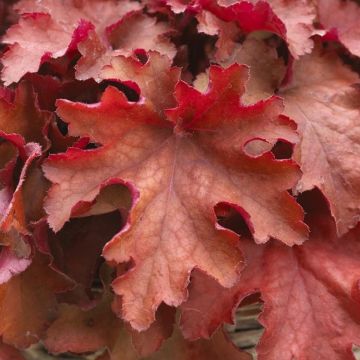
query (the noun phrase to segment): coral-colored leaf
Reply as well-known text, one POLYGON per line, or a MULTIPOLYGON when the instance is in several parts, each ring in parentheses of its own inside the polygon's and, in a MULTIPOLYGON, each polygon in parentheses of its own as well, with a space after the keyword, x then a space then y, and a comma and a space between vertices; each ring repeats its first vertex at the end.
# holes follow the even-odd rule
POLYGON ((27 72, 36 72, 42 63, 51 57, 59 57, 65 54, 67 50, 72 37, 72 29, 65 30, 51 18, 49 14, 35 13, 34 14, 24 15, 19 22, 8 30, 3 41, 8 44, 13 44, 2 58, 4 68, 2 72, 2 78, 6 85, 19 81, 27 72))
POLYGON ((118 21, 128 12, 139 9, 140 5, 135 2, 93 1, 78 2, 74 0, 61 1, 53 0, 23 0, 17 4, 16 9, 23 15, 18 24, 8 29, 3 41, 11 46, 2 59, 4 66, 2 78, 7 85, 17 81, 28 72, 36 72, 41 64, 48 59, 61 57, 68 51, 76 49, 78 44, 87 38, 89 32, 95 28, 101 37, 105 37, 106 29, 118 21))
POLYGON ((348 68, 342 64, 336 55, 331 53, 324 54, 318 49, 311 55, 305 56, 295 64, 293 82, 280 93, 285 99, 285 112, 298 123, 302 139, 296 150, 295 157, 300 163, 303 175, 296 189, 301 192, 317 187, 322 191, 328 200, 340 234, 344 234, 350 228, 357 224, 360 213, 360 194, 358 164, 359 160, 357 154, 359 147, 358 123, 360 114, 359 90, 351 86, 359 81, 359 77, 348 68), (306 71, 311 68, 311 73, 306 71))
POLYGON ((150 107, 150 105, 161 115, 166 110, 176 105, 172 89, 174 88, 180 77, 180 69, 176 68, 170 68, 171 62, 166 56, 162 56, 156 52, 150 52, 148 55, 148 61, 144 64, 133 58, 127 58, 123 56, 119 56, 112 59, 111 65, 104 68, 101 75, 102 79, 114 80, 118 80, 126 82, 134 82, 140 87, 142 96, 144 96, 150 107))
MULTIPOLYGON (((178 14, 182 13, 187 10, 193 5, 194 1, 188 0, 166 0, 165 4, 170 7, 172 11, 176 14, 178 14)), ((157 10, 163 6, 164 6, 164 2, 160 0, 150 0, 149 2, 150 6, 156 9, 157 10)))
POLYGON ((310 0, 267 0, 276 14, 284 24, 286 28, 286 40, 289 46, 289 49, 292 55, 296 58, 307 53, 310 53, 313 47, 313 43, 310 38, 315 32, 313 24, 316 17, 316 9, 313 2, 310 0))
POLYGON ((236 47, 229 58, 225 61, 220 62, 224 66, 229 66, 234 63, 245 64, 249 66, 250 70, 250 77, 246 87, 246 91, 243 100, 248 103, 253 103, 267 97, 272 96, 279 87, 285 75, 286 70, 283 61, 278 56, 275 48, 268 46, 262 41, 254 39, 246 39, 241 46, 236 47))
POLYGON ((175 87, 178 107, 167 111, 163 117, 146 98, 138 103, 128 102, 122 93, 111 87, 107 88, 100 103, 93 105, 58 101, 58 113, 64 121, 68 122, 70 135, 88 136, 103 146, 89 152, 73 148, 65 153, 51 156, 44 166, 46 177, 54 183, 48 194, 46 205, 50 225, 56 232, 64 225, 79 202, 92 201, 103 185, 111 179, 119 179, 133 190, 134 206, 127 225, 123 231, 105 246, 104 254, 107 260, 119 263, 134 261, 134 268, 114 282, 114 291, 123 297, 123 317, 137 329, 147 329, 153 320, 156 308, 163 302, 169 305, 177 305, 186 299, 186 287, 190 271, 196 266, 214 277, 224 286, 231 286, 237 278, 241 265, 241 255, 236 246, 237 238, 232 232, 215 227, 214 206, 220 202, 226 202, 242 208, 254 230, 256 241, 265 242, 272 236, 290 244, 302 243, 307 237, 307 228, 302 222, 303 212, 286 190, 292 187, 299 177, 298 169, 292 161, 277 161, 269 152, 257 157, 247 155, 243 148, 256 137, 273 144, 280 138, 293 142, 297 139, 292 122, 278 114, 282 111, 281 102, 275 97, 246 108, 239 103, 248 71, 242 66, 235 65, 226 70, 216 67, 211 68, 209 90, 203 94, 181 82, 175 87))
POLYGON ((356 2, 348 0, 344 1, 338 0, 318 0, 317 3, 320 23, 334 36, 347 47, 352 54, 360 57, 360 29, 359 25, 360 7, 356 2))
POLYGON ((162 54, 166 55, 171 59, 175 56, 176 52, 175 46, 169 40, 166 35, 171 32, 171 28, 165 23, 161 22, 156 22, 156 20, 138 12, 131 12, 120 21, 108 29, 107 33, 111 46, 103 42, 95 31, 90 31, 87 39, 79 44, 78 48, 82 56, 76 66, 76 75, 77 79, 82 80, 93 78, 98 81, 101 79, 100 75, 103 67, 110 64, 113 56, 120 55, 130 56, 135 50, 152 51, 157 51, 162 54))
POLYGON ((119 49, 120 53, 127 55, 131 54, 134 50, 141 49, 147 51, 152 50, 166 55, 172 59, 176 53, 176 49, 175 47, 166 36, 166 35, 174 31, 166 22, 158 22, 154 19, 139 12, 133 12, 124 17, 120 22, 109 31, 109 39, 111 44, 114 49, 119 49))
POLYGON ((215 59, 218 61, 226 61, 230 57, 236 46, 236 41, 238 41, 240 37, 240 29, 235 22, 227 22, 222 20, 210 12, 205 10, 204 10, 197 15, 198 25, 198 31, 212 36, 217 36, 218 38, 216 45, 215 59))
POLYGON ((37 12, 50 14, 53 19, 65 26, 76 26, 80 19, 83 19, 89 21, 95 25, 97 31, 102 35, 107 29, 107 28, 119 21, 123 16, 129 12, 141 9, 141 5, 136 2, 130 1, 102 0, 66 0, 62 1, 54 0, 22 0, 14 7, 21 13, 30 13, 37 12))
POLYGON ((106 65, 110 64, 111 58, 114 52, 110 47, 103 43, 97 34, 94 30, 90 31, 87 39, 82 42, 78 45, 78 49, 82 56, 79 60, 76 65, 76 78, 79 80, 84 80, 92 78, 98 81, 102 68, 106 65))

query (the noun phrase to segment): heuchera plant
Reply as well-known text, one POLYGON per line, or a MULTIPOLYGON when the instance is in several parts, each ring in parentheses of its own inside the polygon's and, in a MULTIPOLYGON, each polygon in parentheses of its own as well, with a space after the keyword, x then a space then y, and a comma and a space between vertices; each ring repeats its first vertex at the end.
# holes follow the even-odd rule
POLYGON ((360 89, 360 4, 354 0, 137 0, 3 0, 0 5, 0 29, 2 33, 2 83, 0 101, 0 360, 23 359, 23 350, 40 341, 51 354, 66 353, 84 354, 104 349, 99 360, 203 360, 246 360, 252 356, 237 349, 228 339, 221 326, 233 321, 236 308, 252 301, 264 302, 259 321, 266 328, 257 347, 258 360, 354 360, 352 345, 360 345, 360 89))

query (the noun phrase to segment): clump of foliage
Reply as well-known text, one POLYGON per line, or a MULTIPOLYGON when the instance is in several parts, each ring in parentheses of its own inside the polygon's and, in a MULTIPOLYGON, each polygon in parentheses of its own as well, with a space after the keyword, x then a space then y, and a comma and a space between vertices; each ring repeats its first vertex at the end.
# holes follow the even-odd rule
POLYGON ((360 25, 360 4, 351 0, 143 0, 19 0, 0 3, 2 80, 0 97, 0 359, 22 359, 21 351, 40 341, 50 353, 88 354, 105 348, 100 360, 169 359, 187 360, 250 359, 250 355, 233 347, 222 330, 222 324, 232 322, 236 308, 252 301, 264 302, 259 320, 266 329, 257 347, 258 360, 354 359, 351 346, 360 344, 360 95, 359 90, 360 25))

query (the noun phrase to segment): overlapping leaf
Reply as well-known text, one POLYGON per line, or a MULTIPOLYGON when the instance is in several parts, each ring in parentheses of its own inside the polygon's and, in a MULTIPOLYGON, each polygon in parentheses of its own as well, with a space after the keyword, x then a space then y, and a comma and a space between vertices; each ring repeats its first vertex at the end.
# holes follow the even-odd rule
POLYGON ((47 139, 47 129, 53 116, 51 113, 40 110, 37 103, 37 99, 30 83, 25 81, 20 83, 15 92, 13 101, 9 101, 5 98, 0 98, 0 127, 2 131, 11 134, 15 133, 23 136, 26 142, 35 142, 41 145, 45 151, 48 145, 49 145, 47 139))
POLYGON ((2 62, 4 66, 2 73, 2 78, 6 85, 19 81, 27 72, 36 72, 42 63, 52 57, 56 58, 62 56, 68 51, 73 35, 73 31, 77 30, 75 37, 75 47, 81 39, 80 34, 91 29, 91 24, 84 22, 80 23, 78 28, 74 30, 72 27, 66 31, 63 27, 53 20, 49 14, 43 13, 24 14, 18 23, 9 29, 3 41, 12 45, 3 57, 2 62))
POLYGON ((185 335, 189 338, 207 337, 223 321, 231 321, 234 307, 249 294, 259 291, 264 302, 264 309, 260 319, 266 330, 257 347, 258 358, 286 360, 295 359, 353 359, 351 348, 353 344, 359 344, 359 322, 360 310, 358 292, 358 286, 360 273, 359 250, 359 228, 354 230, 343 238, 338 238, 333 221, 329 216, 312 219, 312 236, 304 245, 292 248, 273 242, 258 247, 251 242, 245 243, 248 265, 237 286, 227 290, 220 287, 216 282, 200 273, 195 275, 188 302, 183 305, 182 328, 185 335), (198 310, 205 308, 210 309, 206 313, 198 310))
POLYGON ((22 356, 18 350, 10 346, 3 343, 0 343, 0 356, 5 359, 10 360, 24 360, 23 356, 22 356))
MULTIPOLYGON (((229 66, 235 63, 248 65, 250 73, 249 80, 246 85, 246 91, 243 97, 243 101, 246 103, 253 103, 273 95, 280 87, 282 79, 285 77, 286 70, 283 60, 278 58, 276 48, 269 46, 265 43, 263 41, 252 38, 247 38, 241 45, 237 45, 233 50, 230 56, 225 61, 220 61, 220 64, 225 67, 229 66)), ((204 80, 204 75, 200 75, 197 82, 201 81, 202 83, 201 87, 206 87, 207 80, 204 80)))
POLYGON ((336 221, 339 234, 344 234, 350 228, 354 227, 358 223, 360 207, 360 199, 358 155, 359 144, 358 127, 360 112, 359 93, 357 87, 352 86, 359 82, 359 76, 342 64, 335 53, 323 53, 318 49, 295 64, 293 83, 280 92, 285 99, 285 112, 297 122, 302 139, 295 153, 295 158, 300 162, 303 173, 301 180, 297 186, 297 190, 301 192, 317 187, 324 193, 329 202, 332 213, 336 221), (307 73, 308 68, 312 69, 311 73, 307 73))
MULTIPOLYGON (((234 1, 198 0, 200 6, 214 14, 220 19, 227 22, 232 21, 236 22, 242 30, 246 32, 261 31, 268 31, 274 33, 283 39, 288 43, 291 54, 296 58, 310 52, 313 46, 311 38, 315 31, 313 24, 316 16, 316 10, 314 4, 308 0, 295 0, 289 1, 279 0, 257 1, 259 0, 243 1, 234 1)), ((229 29, 229 25, 225 25, 215 19, 207 26, 207 33, 211 34, 209 26, 210 25, 213 32, 222 32, 226 29, 229 29)), ((200 21, 210 20, 208 14, 201 15, 200 21)), ((227 42, 231 41, 231 36, 225 35, 227 42)))
POLYGON ((114 51, 120 54, 129 54, 135 49, 150 50, 157 50, 174 58, 176 50, 174 46, 166 36, 171 30, 167 23, 158 21, 139 12, 141 8, 140 4, 135 2, 97 1, 90 1, 78 3, 74 0, 63 1, 45 0, 39 1, 25 0, 16 5, 16 9, 23 15, 18 24, 10 28, 3 41, 11 45, 9 50, 3 58, 4 69, 2 77, 6 84, 17 81, 28 72, 36 72, 41 64, 52 58, 56 58, 72 53, 78 48, 82 56, 77 67, 77 78, 81 80, 92 78, 98 79, 101 68, 108 63, 114 51), (16 67, 11 65, 16 61, 16 67), (102 14, 101 18, 97 14, 102 14))
POLYGON ((338 40, 344 44, 353 55, 360 56, 360 30, 358 25, 358 21, 360 14, 360 8, 355 2, 347 0, 346 1, 336 0, 331 0, 327 1, 323 0, 318 0, 317 3, 320 23, 323 25, 328 32, 327 37, 332 40, 338 40))
POLYGON ((307 53, 310 53, 313 47, 313 43, 310 37, 315 33, 314 24, 316 17, 316 10, 314 4, 311 0, 267 0, 274 12, 284 24, 286 28, 286 39, 288 43, 291 54, 296 58, 307 53))
POLYGON ((82 55, 76 66, 76 77, 81 80, 92 78, 99 81, 102 68, 106 65, 110 64, 112 58, 116 55, 131 55, 134 51, 139 50, 146 51, 155 50, 172 58, 175 56, 176 51, 175 47, 165 35, 171 32, 171 28, 164 22, 157 22, 156 20, 138 12, 131 12, 115 25, 109 32, 109 40, 111 47, 103 43, 95 31, 91 31, 88 38, 79 45, 79 50, 82 55))
POLYGON ((1 145, 2 160, 5 160, 5 166, 0 173, 1 178, 0 199, 0 228, 1 244, 11 247, 19 256, 24 257, 29 256, 29 249, 28 242, 25 237, 29 234, 26 219, 26 211, 25 200, 23 196, 23 189, 25 178, 33 161, 41 155, 40 146, 34 143, 25 144, 24 139, 19 135, 12 134, 10 135, 0 131, 0 137, 6 142, 1 145), (22 165, 21 172, 17 182, 14 182, 14 178, 16 167, 18 160, 22 165))
POLYGON ((56 273, 48 267, 47 257, 38 255, 26 271, 14 277, 7 283, 0 285, 0 313, 1 317, 0 328, 0 333, 3 339, 7 344, 11 344, 19 348, 26 348, 30 345, 38 342, 40 338, 44 336, 46 329, 56 317, 57 305, 55 293, 64 291, 73 285, 66 278, 56 273))
POLYGON ((108 348, 112 360, 121 356, 126 359, 142 359, 159 349, 163 342, 165 340, 172 335, 174 316, 174 309, 164 308, 158 310, 157 319, 147 331, 140 333, 133 331, 118 318, 114 314, 111 309, 112 295, 107 288, 103 293, 101 299, 90 309, 84 310, 74 305, 60 304, 59 315, 47 331, 45 339, 45 343, 48 350, 53 353, 62 353, 70 351, 74 353, 83 353, 100 350, 103 348, 108 348))
POLYGON ((51 57, 55 58, 63 56, 67 52, 77 48, 78 43, 86 39, 89 31, 95 28, 101 36, 105 37, 107 28, 119 21, 127 12, 139 9, 139 5, 135 2, 95 1, 89 1, 78 3, 72 0, 63 1, 47 0, 38 1, 30 0, 25 0, 18 3, 16 8, 22 16, 19 22, 8 30, 3 41, 12 46, 3 58, 4 69, 2 76, 7 85, 17 81, 28 72, 36 72, 41 64, 51 57), (101 18, 97 15, 101 13, 101 18))
POLYGON ((15 248, 21 243, 15 238, 28 234, 26 218, 32 205, 36 203, 34 193, 33 195, 33 204, 28 203, 28 199, 24 193, 25 178, 32 178, 34 161, 41 155, 40 143, 45 151, 49 146, 49 141, 47 137, 47 130, 53 115, 45 111, 41 111, 38 107, 35 95, 30 84, 26 82, 22 82, 17 89, 12 100, 5 97, 0 99, 0 117, 1 137, 3 141, 0 147, 0 153, 2 158, 1 183, 1 201, 0 230, 8 235, 0 235, 8 239, 1 242, 15 248), (15 175, 19 166, 21 173, 17 178, 15 175), (19 236, 14 233, 22 234, 19 236))

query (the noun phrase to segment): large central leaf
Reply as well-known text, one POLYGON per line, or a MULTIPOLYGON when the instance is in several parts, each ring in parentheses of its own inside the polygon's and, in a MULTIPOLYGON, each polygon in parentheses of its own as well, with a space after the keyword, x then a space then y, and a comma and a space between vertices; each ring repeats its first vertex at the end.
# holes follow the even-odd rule
MULTIPOLYGON (((297 138, 292 121, 280 115, 283 106, 279 99, 272 98, 251 106, 244 106, 239 102, 247 76, 247 69, 243 66, 235 65, 227 69, 212 67, 210 71, 210 85, 206 92, 202 93, 177 79, 166 58, 153 54, 146 65, 133 64, 137 69, 131 72, 136 82, 136 72, 147 71, 153 66, 159 75, 152 81, 144 81, 139 84, 144 96, 137 103, 129 102, 121 92, 111 86, 107 88, 99 104, 89 105, 62 100, 58 102, 58 114, 69 126, 69 133, 74 136, 86 136, 103 146, 93 150, 69 149, 66 153, 50 156, 44 167, 46 176, 53 184, 46 203, 49 224, 57 232, 72 215, 78 213, 85 203, 93 201, 103 186, 118 182, 127 184, 133 193, 134 204, 127 226, 106 245, 104 252, 105 259, 118 263, 133 262, 134 267, 115 281, 113 285, 116 293, 122 296, 122 315, 135 329, 142 330, 148 327, 154 319, 155 311, 161 302, 177 306, 187 298, 186 288, 191 270, 196 267, 211 275, 224 286, 229 287, 235 282, 242 266, 242 258, 235 234, 216 225, 214 207, 221 202, 232 204, 244 217, 253 231, 256 241, 262 243, 273 237, 290 245, 303 243, 307 235, 307 227, 302 222, 303 212, 287 191, 299 178, 299 168, 290 160, 278 160, 269 152, 265 152, 259 144, 273 145, 280 138, 293 143, 297 138), (178 106, 169 110, 165 110, 176 102, 178 106), (175 89, 175 98, 169 98, 175 89)), ((122 72, 118 77, 124 81, 127 73, 122 72)), ((112 77, 116 77, 116 65, 112 77)))

